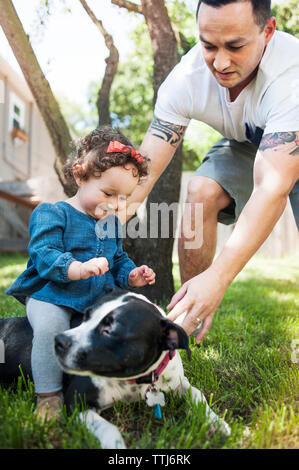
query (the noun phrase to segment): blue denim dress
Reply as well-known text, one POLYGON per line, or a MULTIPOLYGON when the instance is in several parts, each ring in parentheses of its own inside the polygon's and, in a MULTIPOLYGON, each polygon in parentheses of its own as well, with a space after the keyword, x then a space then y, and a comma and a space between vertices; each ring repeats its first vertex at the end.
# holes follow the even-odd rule
POLYGON ((57 305, 66 306, 82 313, 99 298, 105 294, 107 288, 119 286, 128 287, 128 275, 136 266, 122 248, 121 226, 118 218, 114 214, 99 221, 91 216, 79 211, 66 202, 61 201, 54 204, 42 203, 33 211, 29 224, 30 240, 28 248, 29 257, 27 268, 4 293, 11 295, 24 304, 27 296, 57 305), (106 257, 109 264, 109 271, 101 276, 93 276, 88 279, 72 281, 67 276, 68 267, 74 261, 84 262, 96 257, 106 257))

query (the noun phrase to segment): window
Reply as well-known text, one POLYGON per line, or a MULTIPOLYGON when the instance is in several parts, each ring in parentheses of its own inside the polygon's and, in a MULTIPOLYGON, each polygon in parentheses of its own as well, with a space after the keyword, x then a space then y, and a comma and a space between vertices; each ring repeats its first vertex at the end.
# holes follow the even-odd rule
POLYGON ((15 93, 11 92, 10 95, 9 117, 9 133, 14 127, 16 128, 24 130, 25 124, 25 104, 15 93))

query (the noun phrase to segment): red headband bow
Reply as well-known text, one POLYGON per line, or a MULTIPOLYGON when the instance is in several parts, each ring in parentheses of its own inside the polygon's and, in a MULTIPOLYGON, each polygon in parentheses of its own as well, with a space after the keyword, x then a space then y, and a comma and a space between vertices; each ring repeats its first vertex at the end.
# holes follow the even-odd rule
POLYGON ((143 161, 143 158, 132 146, 128 146, 121 143, 117 141, 110 141, 108 148, 106 153, 110 153, 119 152, 124 153, 131 156, 131 157, 136 159, 139 164, 143 161))

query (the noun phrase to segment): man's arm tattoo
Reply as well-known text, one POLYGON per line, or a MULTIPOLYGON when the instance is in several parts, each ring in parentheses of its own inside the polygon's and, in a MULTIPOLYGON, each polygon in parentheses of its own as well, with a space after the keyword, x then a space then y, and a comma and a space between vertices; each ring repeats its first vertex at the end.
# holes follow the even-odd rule
POLYGON ((186 127, 170 123, 154 117, 154 118, 149 128, 149 132, 154 136, 159 138, 167 142, 175 148, 181 140, 184 134, 186 127))
POLYGON ((259 149, 263 151, 267 149, 274 149, 280 145, 288 144, 293 143, 294 147, 289 153, 289 155, 299 155, 299 138, 296 132, 280 132, 276 133, 266 134, 262 139, 259 149))

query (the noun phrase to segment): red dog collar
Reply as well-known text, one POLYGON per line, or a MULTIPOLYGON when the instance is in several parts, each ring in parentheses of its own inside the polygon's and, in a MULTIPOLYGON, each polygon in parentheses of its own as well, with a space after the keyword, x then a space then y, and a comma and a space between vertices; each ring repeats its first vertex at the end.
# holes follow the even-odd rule
POLYGON ((146 375, 139 377, 135 379, 129 379, 128 381, 132 383, 142 384, 145 383, 151 383, 151 384, 157 381, 158 381, 159 377, 162 373, 168 364, 171 359, 175 356, 176 351, 174 350, 168 352, 158 367, 153 371, 146 375))

